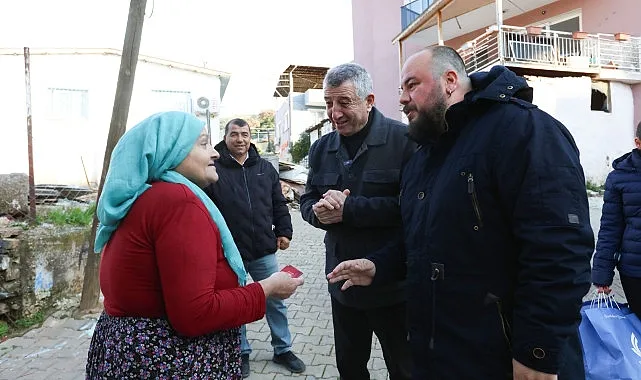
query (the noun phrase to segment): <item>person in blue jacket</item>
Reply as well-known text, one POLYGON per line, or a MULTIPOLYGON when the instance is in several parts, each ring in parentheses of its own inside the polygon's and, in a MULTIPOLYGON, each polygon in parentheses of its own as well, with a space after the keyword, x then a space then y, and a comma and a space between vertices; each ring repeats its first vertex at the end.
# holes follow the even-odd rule
POLYGON ((636 148, 615 160, 612 165, 614 169, 608 176, 606 180, 601 222, 592 269, 592 281, 600 292, 610 293, 610 286, 613 282, 614 268, 618 268, 624 292, 630 308, 636 315, 641 317, 641 151, 641 121, 637 127, 634 141, 636 148))
POLYGON ((400 203, 403 226, 403 255, 398 254, 398 246, 373 252, 365 258, 342 262, 328 276, 330 282, 342 284, 342 288, 389 281, 406 273, 409 334, 414 366, 413 378, 422 380, 443 379, 585 379, 583 361, 578 331, 582 298, 590 288, 590 260, 594 247, 584 175, 579 159, 579 152, 571 135, 561 123, 531 103, 533 92, 524 79, 502 66, 468 76, 461 58, 454 49, 435 45, 408 58, 402 70, 400 102, 410 122, 409 134, 420 146, 402 170, 400 203))

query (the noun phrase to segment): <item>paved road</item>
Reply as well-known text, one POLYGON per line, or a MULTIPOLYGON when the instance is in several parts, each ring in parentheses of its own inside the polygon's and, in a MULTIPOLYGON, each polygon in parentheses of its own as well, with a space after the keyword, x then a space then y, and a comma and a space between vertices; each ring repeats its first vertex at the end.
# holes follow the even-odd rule
MULTIPOLYGON (((269 329, 264 319, 248 325, 248 334, 254 350, 251 356, 252 380, 302 378, 310 379, 337 378, 334 355, 333 335, 330 306, 324 275, 324 251, 322 241, 323 233, 303 222, 298 211, 292 211, 295 234, 290 249, 278 254, 280 265, 293 264, 305 273, 306 284, 288 301, 290 326, 293 338, 293 350, 307 363, 307 372, 301 375, 294 375, 271 362, 272 354, 269 329)), ((22 337, 14 338, 0 344, 0 380, 27 379, 47 379, 78 380, 83 378, 86 355, 96 316, 90 316, 83 320, 49 318, 40 329, 32 330, 22 337)), ((386 379, 387 375, 379 344, 374 338, 372 356, 369 365, 372 379, 386 379)), ((591 197, 591 219, 594 231, 598 230, 602 199, 591 197)))

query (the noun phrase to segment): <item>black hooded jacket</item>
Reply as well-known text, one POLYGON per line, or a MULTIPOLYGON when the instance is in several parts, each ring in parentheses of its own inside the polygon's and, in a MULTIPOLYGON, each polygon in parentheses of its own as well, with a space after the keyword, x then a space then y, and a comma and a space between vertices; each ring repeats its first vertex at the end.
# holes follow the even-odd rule
POLYGON ((415 366, 414 379, 507 379, 512 372, 512 359, 539 371, 559 374, 559 380, 583 379, 583 364, 577 329, 582 298, 590 288, 590 259, 594 245, 583 171, 579 159, 579 152, 571 135, 560 122, 530 103, 532 93, 525 80, 504 67, 496 66, 488 73, 471 74, 473 90, 460 102, 451 106, 445 116, 450 129, 436 141, 421 141, 421 147, 403 168, 400 199, 404 236, 404 258, 399 258, 398 249, 378 252, 369 257, 376 263, 376 281, 382 281, 396 269, 397 278, 407 272, 409 332, 415 366))
POLYGON ((291 239, 293 234, 291 219, 285 198, 282 194, 278 173, 268 161, 260 157, 255 146, 251 144, 247 160, 241 165, 232 157, 223 140, 214 147, 220 154, 220 158, 214 162, 220 179, 216 182, 203 189, 220 210, 226 221, 243 259, 247 261, 252 261, 277 251, 277 238, 282 236, 291 239))

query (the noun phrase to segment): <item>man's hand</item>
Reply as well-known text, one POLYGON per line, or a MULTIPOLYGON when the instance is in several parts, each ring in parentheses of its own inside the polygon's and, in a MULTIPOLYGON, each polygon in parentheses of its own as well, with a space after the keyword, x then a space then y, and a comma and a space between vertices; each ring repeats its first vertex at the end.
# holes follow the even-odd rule
POLYGON ((356 259, 342 262, 330 273, 326 276, 331 284, 344 280, 346 280, 340 290, 345 290, 354 285, 363 286, 367 286, 371 284, 376 272, 376 268, 374 263, 367 259, 356 259))
POLYGON ((545 373, 537 371, 525 366, 517 361, 513 359, 513 380, 557 380, 558 376, 557 375, 545 373))
POLYGON ((319 201, 312 206, 312 210, 320 222, 324 224, 333 224, 342 222, 343 218, 343 212, 345 199, 350 193, 350 189, 343 190, 345 191, 331 190, 327 191, 319 201))
POLYGON ((343 218, 343 208, 334 208, 326 199, 322 199, 312 206, 312 210, 320 222, 324 224, 329 224, 340 223, 343 218))
POLYGON ((334 209, 344 208, 343 207, 346 198, 350 195, 350 189, 346 189, 343 191, 333 190, 329 190, 323 194, 323 199, 330 203, 334 209))
POLYGON ((608 295, 611 293, 612 289, 608 286, 595 285, 597 286, 597 293, 603 293, 607 295, 608 295))
POLYGON ((277 245, 278 249, 282 250, 286 250, 289 247, 290 243, 290 239, 286 237, 282 236, 281 236, 277 238, 277 245))

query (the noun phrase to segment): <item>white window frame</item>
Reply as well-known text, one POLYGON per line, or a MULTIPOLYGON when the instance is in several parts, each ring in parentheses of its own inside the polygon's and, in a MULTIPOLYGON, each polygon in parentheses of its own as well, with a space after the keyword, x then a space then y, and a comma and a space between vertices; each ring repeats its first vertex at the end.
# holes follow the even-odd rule
POLYGON ((89 90, 85 89, 79 89, 59 87, 49 87, 48 90, 49 104, 48 115, 49 119, 58 120, 87 120, 89 117, 89 90), (67 114, 56 108, 54 103, 56 94, 67 93, 80 96, 81 104, 70 104, 71 109, 71 113, 67 114), (74 105, 79 107, 80 114, 76 115, 73 113, 74 109, 74 105))
POLYGON ((539 26, 546 30, 550 30, 550 24, 557 24, 561 22, 566 21, 578 17, 579 19, 579 28, 581 32, 583 29, 582 8, 578 8, 568 12, 542 20, 532 23, 527 26, 539 26))
POLYGON ((152 89, 151 91, 153 95, 160 94, 167 94, 180 95, 184 95, 186 99, 187 110, 180 110, 172 109, 172 111, 180 111, 192 114, 194 107, 193 103, 193 99, 191 91, 184 90, 162 89, 152 89))
POLYGON ((608 114, 612 113, 613 104, 612 99, 612 82, 610 81, 596 80, 592 80, 590 88, 591 90, 595 89, 605 94, 606 96, 605 102, 606 102, 606 110, 595 110, 591 109, 591 104, 590 107, 590 112, 603 112, 608 114), (605 87, 605 92, 601 90, 605 87))

